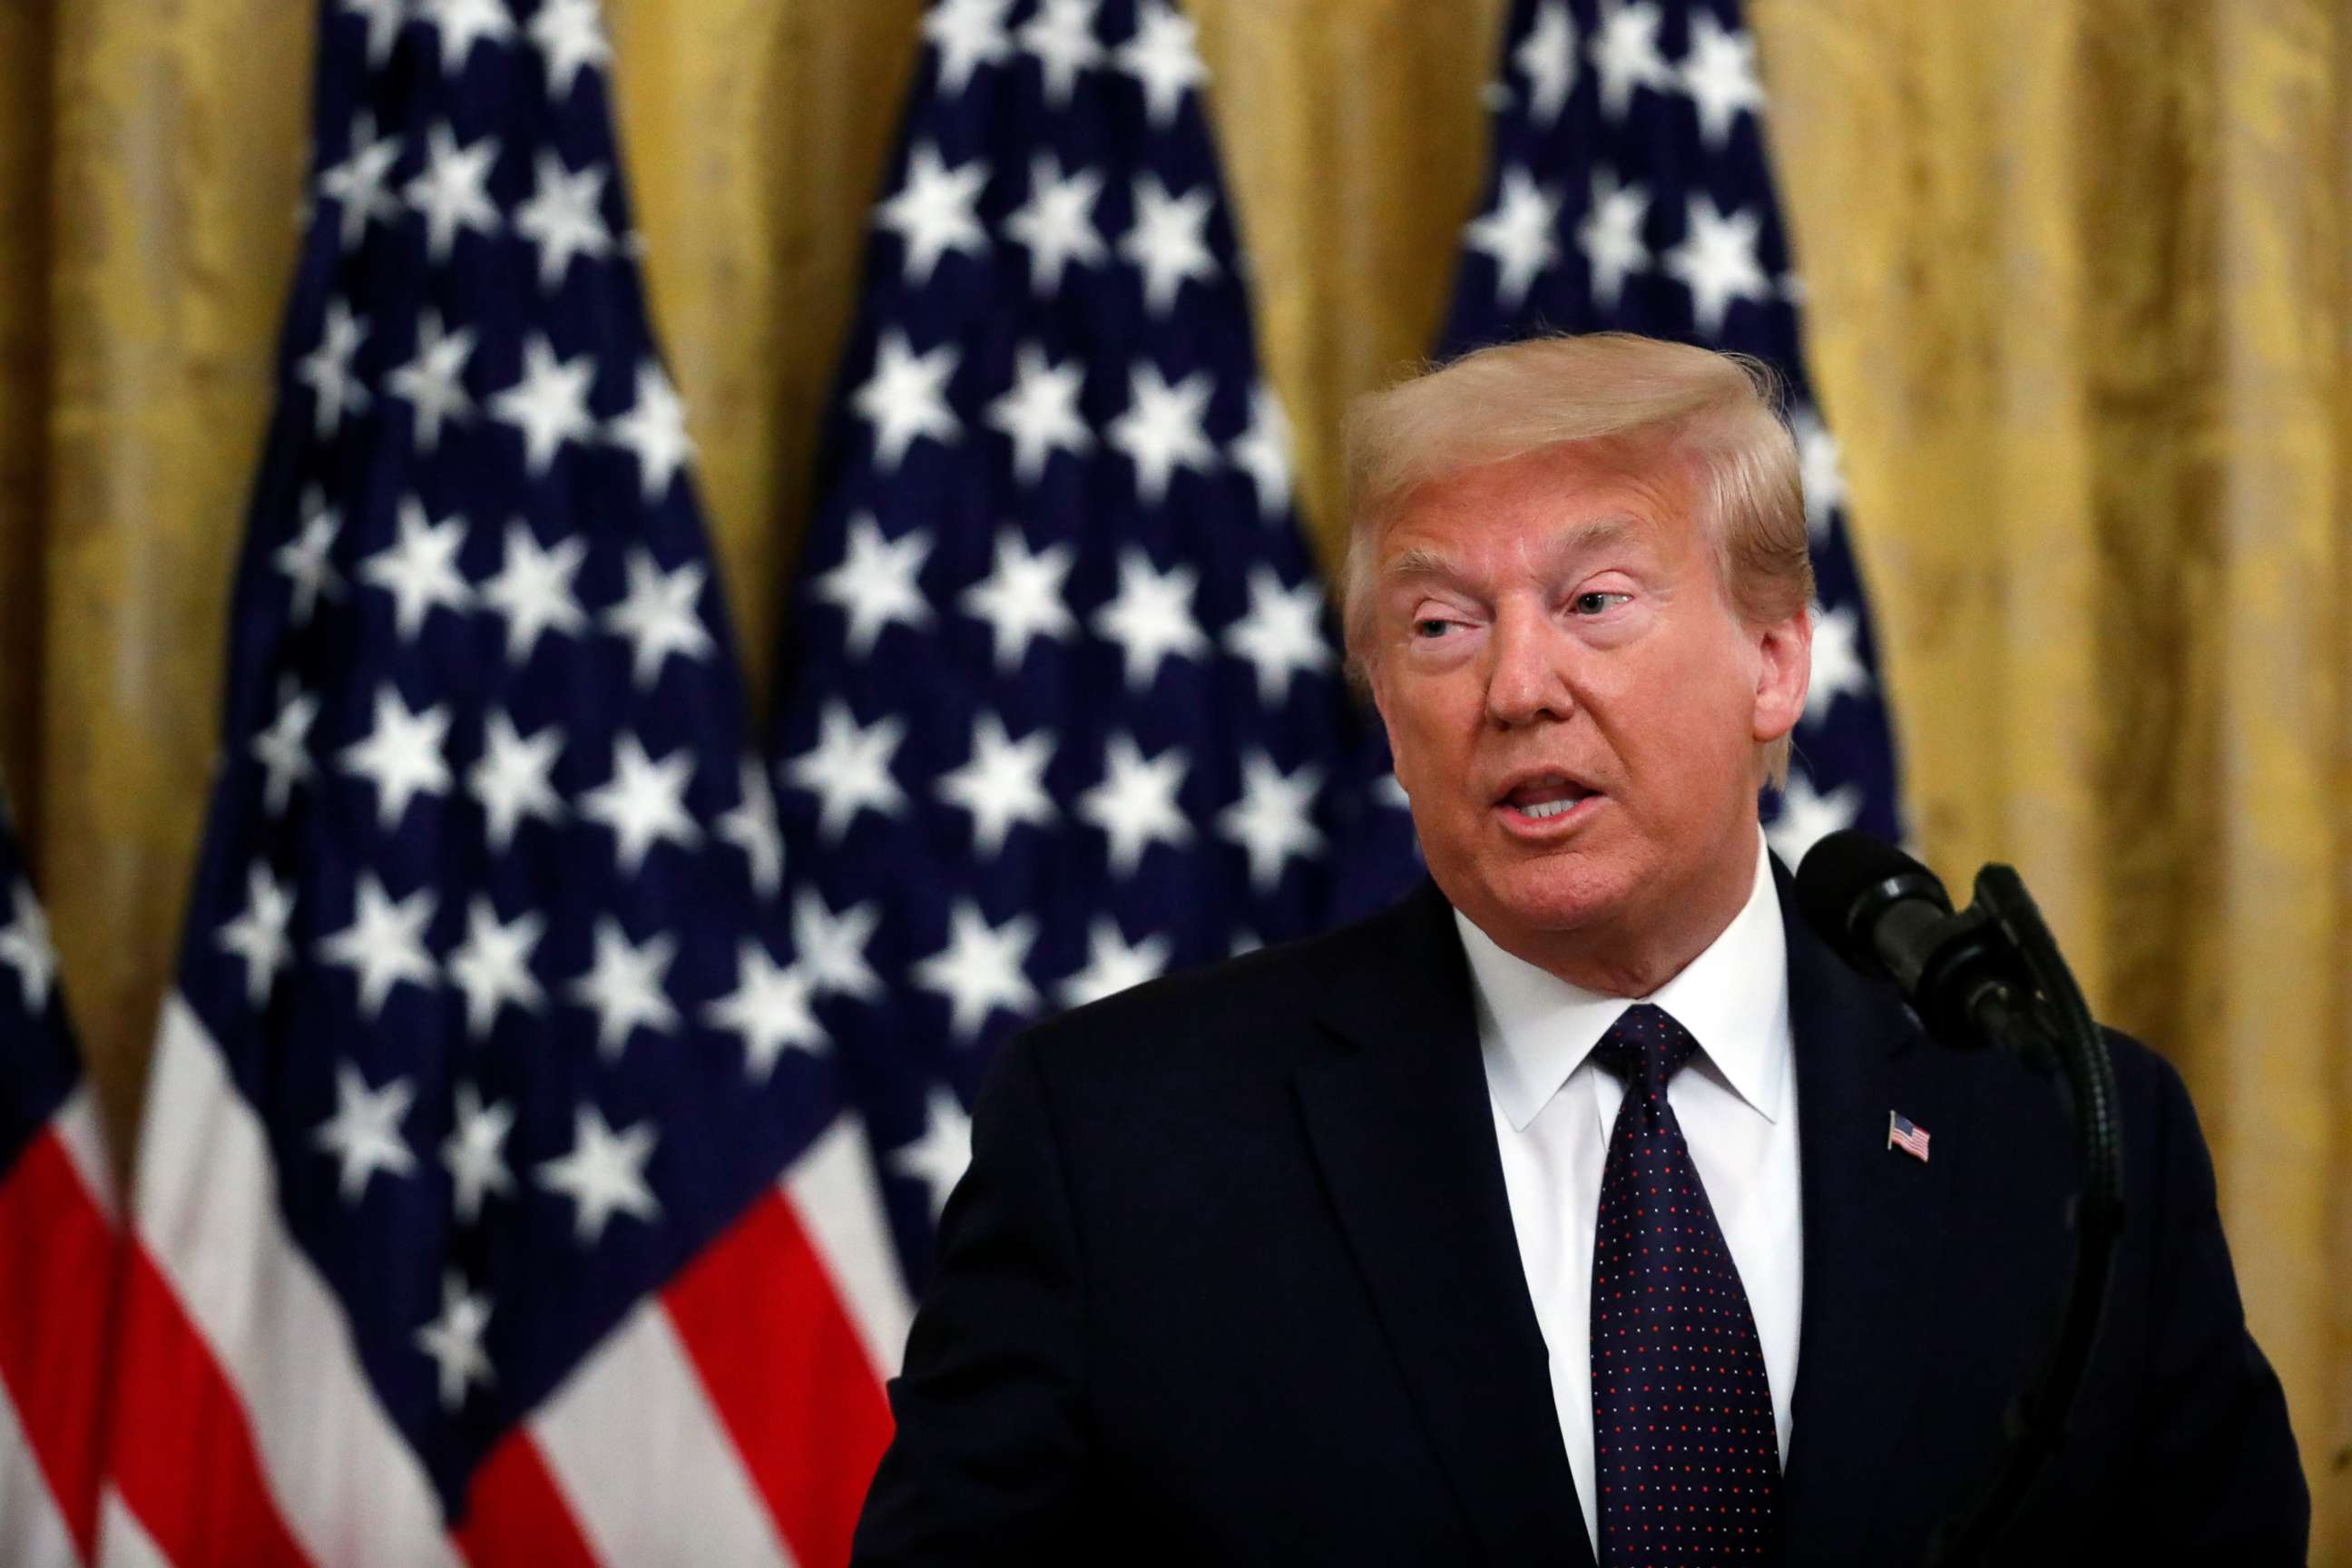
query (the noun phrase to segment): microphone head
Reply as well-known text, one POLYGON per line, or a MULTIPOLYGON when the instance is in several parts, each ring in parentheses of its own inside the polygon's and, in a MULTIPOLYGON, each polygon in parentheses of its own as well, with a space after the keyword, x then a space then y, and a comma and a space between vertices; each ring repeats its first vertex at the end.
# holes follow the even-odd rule
POLYGON ((1926 867, 1894 846, 1861 831, 1847 828, 1823 837, 1808 850, 1795 877, 1795 902, 1808 923, 1848 963, 1877 973, 1885 967, 1873 947, 1872 928, 1877 913, 1901 899, 1927 899, 1948 913, 1952 906, 1939 880, 1926 867))

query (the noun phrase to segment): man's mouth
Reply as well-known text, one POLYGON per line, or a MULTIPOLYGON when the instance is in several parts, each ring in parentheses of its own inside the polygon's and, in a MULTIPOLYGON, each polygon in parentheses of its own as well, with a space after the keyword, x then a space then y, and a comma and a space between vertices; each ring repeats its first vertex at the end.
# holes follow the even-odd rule
POLYGON ((1570 815, 1585 802, 1597 798, 1599 793, 1563 775, 1552 774, 1535 776, 1521 782, 1506 793, 1498 803, 1518 817, 1537 822, 1546 822, 1570 815))

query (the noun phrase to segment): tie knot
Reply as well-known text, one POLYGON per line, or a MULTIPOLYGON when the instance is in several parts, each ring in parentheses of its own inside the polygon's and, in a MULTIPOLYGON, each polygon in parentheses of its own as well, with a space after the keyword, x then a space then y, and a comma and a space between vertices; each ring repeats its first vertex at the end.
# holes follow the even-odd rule
POLYGON ((1648 1003, 1630 1005, 1607 1030, 1593 1053, 1605 1068, 1630 1085, 1639 1083, 1659 1092, 1698 1050, 1698 1042, 1678 1021, 1662 1008, 1648 1003))

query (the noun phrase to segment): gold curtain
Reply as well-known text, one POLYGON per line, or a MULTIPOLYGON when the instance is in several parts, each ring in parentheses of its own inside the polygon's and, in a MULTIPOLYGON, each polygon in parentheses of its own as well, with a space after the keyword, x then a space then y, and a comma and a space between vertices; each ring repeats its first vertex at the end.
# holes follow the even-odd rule
MULTIPOLYGON (((2287 1385, 2319 1510, 2314 1561, 2352 1563, 2352 1205, 2336 1197, 2352 1157, 2352 545, 2343 521, 2352 453, 2352 22, 2336 0, 1754 0, 1785 190, 1811 291, 1814 370, 1848 456, 1860 543, 1884 632, 1918 842, 1948 877, 1998 857, 2025 870, 2106 1018, 2151 1038, 2183 1068, 2202 1110, 2252 1322, 2287 1385)), ((226 589, 264 418, 303 156, 311 7, 281 0, 0 0, 0 754, 47 894, 73 998, 112 1126, 126 1144, 215 749, 226 589)), ((622 122, 658 317, 701 450, 700 475, 754 691, 765 695, 782 576, 794 555, 815 425, 855 290, 866 214, 915 56, 919 0, 612 0, 622 122)), ((1225 157, 1253 258, 1265 352, 1300 431, 1304 495, 1326 546, 1335 538, 1334 427, 1345 401, 1424 351, 1484 157, 1479 88, 1490 70, 1502 0, 1194 0, 1225 157)))

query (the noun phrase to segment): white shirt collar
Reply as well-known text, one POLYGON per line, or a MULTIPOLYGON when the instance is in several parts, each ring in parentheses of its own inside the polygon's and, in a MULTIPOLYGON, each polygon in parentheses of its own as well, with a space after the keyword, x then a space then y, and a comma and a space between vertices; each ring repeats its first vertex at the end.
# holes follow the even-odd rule
POLYGON ((1759 828, 1755 880, 1746 904, 1713 942, 1651 995, 1638 999, 1607 995, 1576 986, 1507 952, 1456 910, 1454 917, 1473 973, 1490 1092, 1516 1131, 1525 1131, 1622 1012, 1636 1001, 1654 1003, 1687 1028, 1724 1082, 1768 1121, 1778 1121, 1785 1091, 1789 1056, 1774 1045, 1789 1037, 1786 938, 1769 859, 1759 828))

